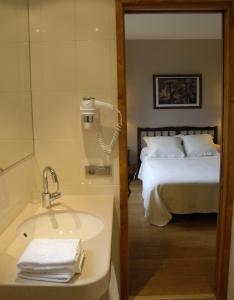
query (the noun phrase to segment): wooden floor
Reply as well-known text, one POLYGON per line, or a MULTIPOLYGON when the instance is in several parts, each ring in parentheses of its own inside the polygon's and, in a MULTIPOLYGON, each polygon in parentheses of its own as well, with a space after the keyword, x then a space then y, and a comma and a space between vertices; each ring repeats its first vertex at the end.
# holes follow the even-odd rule
POLYGON ((144 213, 143 204, 141 196, 141 186, 139 181, 135 181, 130 184, 132 192, 129 201, 129 279, 130 283, 129 288, 129 296, 149 296, 174 295, 213 294, 214 286, 215 251, 216 245, 216 214, 175 215, 170 223, 166 226, 162 228, 147 224, 143 218, 144 213))

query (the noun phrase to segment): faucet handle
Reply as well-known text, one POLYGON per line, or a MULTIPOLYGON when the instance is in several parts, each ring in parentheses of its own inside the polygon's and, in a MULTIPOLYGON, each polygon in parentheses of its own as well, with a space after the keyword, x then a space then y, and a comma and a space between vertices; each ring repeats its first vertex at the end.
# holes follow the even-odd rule
POLYGON ((51 194, 50 198, 54 200, 55 199, 57 199, 61 197, 61 193, 59 192, 55 192, 51 194))

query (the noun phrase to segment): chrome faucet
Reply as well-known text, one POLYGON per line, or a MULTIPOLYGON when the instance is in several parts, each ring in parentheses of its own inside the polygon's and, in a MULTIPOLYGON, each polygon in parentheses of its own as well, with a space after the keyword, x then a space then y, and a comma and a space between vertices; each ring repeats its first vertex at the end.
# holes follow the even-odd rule
POLYGON ((52 167, 48 166, 46 166, 43 171, 43 185, 42 202, 42 206, 46 208, 50 208, 51 206, 51 202, 60 197, 61 197, 61 193, 59 191, 59 182, 55 171, 52 167), (53 182, 57 184, 57 188, 56 192, 52 193, 51 194, 48 190, 48 174, 50 174, 52 178, 53 182))

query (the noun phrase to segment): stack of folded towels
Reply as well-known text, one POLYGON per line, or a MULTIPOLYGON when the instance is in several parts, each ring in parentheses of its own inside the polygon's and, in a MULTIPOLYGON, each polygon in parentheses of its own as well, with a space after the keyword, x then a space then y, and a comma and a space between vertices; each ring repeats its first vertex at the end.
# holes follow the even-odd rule
POLYGON ((81 273, 83 263, 84 259, 84 252, 81 246, 81 239, 33 239, 27 247, 25 251, 20 258, 17 264, 19 270, 18 277, 35 280, 58 282, 66 282, 70 281, 73 276, 77 273, 81 273))

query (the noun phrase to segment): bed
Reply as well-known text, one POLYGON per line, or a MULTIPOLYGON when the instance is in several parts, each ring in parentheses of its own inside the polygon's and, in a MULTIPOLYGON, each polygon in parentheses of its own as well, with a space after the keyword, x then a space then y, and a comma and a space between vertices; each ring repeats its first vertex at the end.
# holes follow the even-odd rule
POLYGON ((172 218, 172 214, 210 213, 214 213, 218 211, 219 190, 220 162, 220 156, 218 152, 213 156, 192 157, 174 158, 154 158, 148 156, 144 151, 146 146, 144 140, 144 136, 167 136, 203 134, 203 133, 212 135, 214 139, 214 143, 217 144, 217 127, 164 127, 162 128, 138 128, 138 162, 140 167, 138 177, 142 182, 142 194, 144 202, 145 214, 146 219, 153 225, 164 226, 168 224, 172 218))

